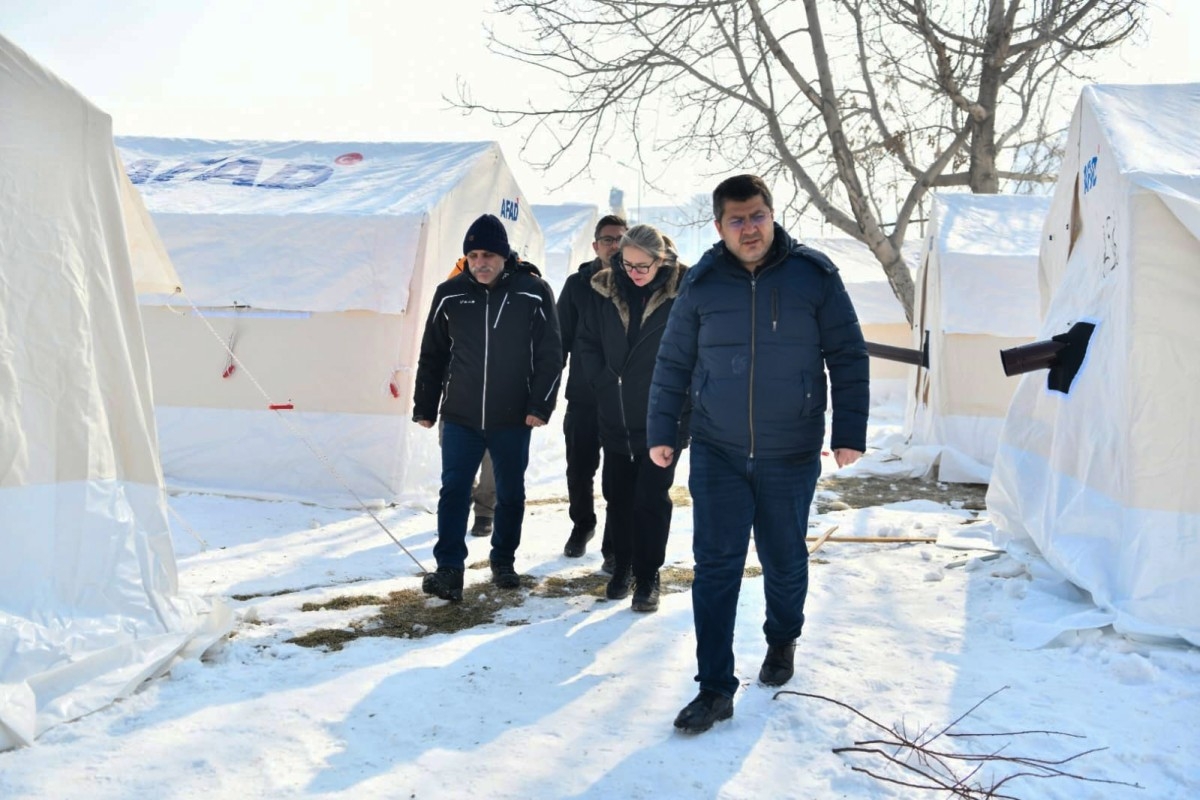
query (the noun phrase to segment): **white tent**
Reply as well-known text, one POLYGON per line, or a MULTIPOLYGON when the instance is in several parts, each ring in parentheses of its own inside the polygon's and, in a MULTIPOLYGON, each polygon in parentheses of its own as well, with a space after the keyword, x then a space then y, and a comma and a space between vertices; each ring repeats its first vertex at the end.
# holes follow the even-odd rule
POLYGON ((110 118, 0 36, 0 331, 0 729, 0 750, 30 743, 50 726, 82 716, 128 694, 181 657, 198 655, 228 629, 228 611, 179 596, 156 442, 146 347, 137 310, 135 288, 171 290, 177 282, 113 148, 110 118))
POLYGON ((1089 593, 1103 615, 1097 624, 1111 624, 1123 632, 1180 637, 1200 646, 1200 452, 1198 333, 1195 322, 1200 296, 1200 84, 1173 86, 1095 86, 1084 89, 1072 119, 1065 158, 1041 248, 1041 282, 1048 295, 1039 339, 1061 334, 1081 320, 1095 325, 1084 360, 1067 391, 1050 391, 1045 370, 1023 375, 1006 419, 987 501, 991 515, 1007 540, 1031 543, 1058 572, 1089 593))
POLYGON ((412 388, 421 335, 432 293, 461 256, 465 229, 480 213, 493 213, 506 223, 513 246, 536 265, 543 263, 543 237, 496 143, 349 143, 214 141, 122 137, 117 141, 133 182, 138 185, 187 290, 187 297, 145 296, 140 299, 149 343, 164 474, 169 488, 302 501, 338 506, 431 500, 440 474, 436 438, 411 423, 412 388))
POLYGON ((1019 380, 1004 376, 998 351, 1032 341, 1040 327, 1037 262, 1042 227, 1050 198, 1001 195, 942 194, 934 199, 916 282, 912 347, 920 349, 928 339, 930 368, 917 370, 907 401, 906 432, 910 445, 935 451, 940 481, 987 483, 1006 409, 1019 380))
POLYGON ((599 215, 597 206, 585 204, 562 204, 558 205, 533 205, 533 213, 542 229, 545 239, 546 262, 542 272, 557 294, 569 274, 577 269, 580 264, 595 258, 595 253, 591 245, 599 215))

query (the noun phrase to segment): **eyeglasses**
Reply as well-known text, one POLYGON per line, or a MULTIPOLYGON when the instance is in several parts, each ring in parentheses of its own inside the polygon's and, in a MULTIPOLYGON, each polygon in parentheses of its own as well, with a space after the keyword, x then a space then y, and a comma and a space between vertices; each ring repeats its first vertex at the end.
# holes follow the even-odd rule
POLYGON ((760 227, 771 218, 770 212, 756 212, 748 218, 734 217, 723 222, 723 226, 736 231, 740 230, 748 224, 754 227, 760 227))
POLYGON ((655 266, 658 263, 659 259, 655 259, 646 264, 636 264, 628 262, 623 262, 623 265, 626 270, 630 272, 636 272, 640 274, 648 274, 655 266))
POLYGON ((603 236, 596 239, 596 243, 606 246, 611 246, 615 245, 619 242, 621 237, 607 236, 603 236))

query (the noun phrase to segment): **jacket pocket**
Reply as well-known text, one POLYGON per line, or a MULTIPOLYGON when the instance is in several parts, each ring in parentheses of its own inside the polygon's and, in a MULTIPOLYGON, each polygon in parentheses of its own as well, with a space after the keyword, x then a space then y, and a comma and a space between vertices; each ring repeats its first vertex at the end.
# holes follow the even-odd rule
POLYGON ((706 414, 703 400, 704 394, 709 382, 709 377, 706 371, 694 376, 690 390, 690 394, 692 411, 697 412, 702 415, 706 414))
POLYGON ((802 380, 801 416, 808 416, 824 414, 826 407, 826 388, 823 374, 819 377, 823 380, 818 381, 815 375, 808 372, 803 372, 802 380))

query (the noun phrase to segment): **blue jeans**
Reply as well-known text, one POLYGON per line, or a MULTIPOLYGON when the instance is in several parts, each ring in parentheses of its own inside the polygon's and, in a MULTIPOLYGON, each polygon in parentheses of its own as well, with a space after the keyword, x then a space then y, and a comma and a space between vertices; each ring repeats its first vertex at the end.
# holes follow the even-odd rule
POLYGON ((763 629, 768 644, 785 644, 799 637, 803 626, 808 580, 807 519, 821 467, 818 452, 807 458, 750 459, 694 440, 692 447, 689 484, 694 515, 693 549, 695 572, 692 596, 697 645, 698 681, 701 687, 732 698, 739 685, 735 672, 733 641, 738 598, 752 529, 764 579, 766 619, 763 629))
POLYGON ((438 539, 433 551, 437 565, 463 569, 468 550, 465 542, 473 482, 485 451, 491 455, 496 491, 490 560, 495 563, 512 565, 520 542, 525 504, 524 476, 528 462, 531 428, 525 426, 490 430, 479 430, 447 421, 443 428, 441 488, 438 505, 438 539))

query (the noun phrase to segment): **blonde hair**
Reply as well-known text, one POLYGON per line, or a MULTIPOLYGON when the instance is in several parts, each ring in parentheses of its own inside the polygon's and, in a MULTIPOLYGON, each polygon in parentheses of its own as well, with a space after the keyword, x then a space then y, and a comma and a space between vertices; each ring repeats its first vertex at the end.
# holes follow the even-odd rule
POLYGON ((627 230, 622 236, 619 247, 633 246, 662 261, 664 267, 675 267, 678 263, 678 255, 675 244, 670 237, 648 224, 637 224, 627 230))

